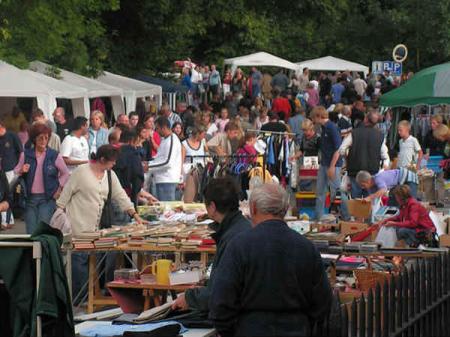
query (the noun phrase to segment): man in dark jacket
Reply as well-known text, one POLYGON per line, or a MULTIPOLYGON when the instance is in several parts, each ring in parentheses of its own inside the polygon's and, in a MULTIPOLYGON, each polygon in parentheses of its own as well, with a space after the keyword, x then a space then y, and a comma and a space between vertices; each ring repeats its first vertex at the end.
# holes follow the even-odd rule
POLYGON ((215 221, 210 227, 216 232, 212 236, 216 243, 217 248, 215 257, 213 263, 210 278, 206 286, 187 290, 184 295, 179 296, 173 305, 173 309, 190 309, 202 312, 206 312, 210 309, 208 304, 211 294, 211 290, 217 276, 216 270, 220 267, 224 253, 225 253, 229 244, 237 235, 250 229, 252 224, 242 214, 239 210, 239 196, 240 192, 235 183, 230 177, 212 179, 207 186, 205 192, 205 202, 208 214, 211 219, 215 221))
POLYGON ((113 169, 117 176, 122 186, 132 201, 137 205, 137 200, 138 194, 141 190, 144 180, 144 173, 140 155, 135 145, 138 136, 135 130, 124 130, 121 134, 120 140, 121 144, 120 153, 115 165, 113 169))
POLYGON ((281 186, 274 184, 266 184, 253 189, 249 203, 254 228, 239 235, 230 242, 217 270, 210 300, 210 316, 220 337, 237 336, 310 336, 311 326, 315 321, 323 319, 330 310, 332 294, 326 273, 319 253, 311 242, 289 228, 283 220, 289 205, 289 198, 286 192, 281 186))
POLYGON ((356 182, 355 178, 358 172, 362 170, 367 171, 372 175, 376 175, 382 166, 387 167, 389 160, 388 150, 384 142, 384 138, 379 129, 375 127, 379 119, 379 114, 374 108, 365 117, 363 125, 353 130, 343 141, 340 147, 339 151, 342 156, 347 156, 347 173, 350 178, 351 184, 351 194, 352 198, 360 198, 364 196, 364 192, 356 182))

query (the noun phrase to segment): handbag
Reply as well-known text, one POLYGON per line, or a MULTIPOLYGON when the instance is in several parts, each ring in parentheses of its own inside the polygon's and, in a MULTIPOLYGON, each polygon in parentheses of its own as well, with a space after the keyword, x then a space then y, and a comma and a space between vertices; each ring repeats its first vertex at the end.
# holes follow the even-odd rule
POLYGON ((112 226, 113 214, 112 203, 111 198, 112 200, 112 190, 111 171, 109 170, 107 171, 108 187, 108 195, 103 207, 102 213, 100 221, 100 229, 107 228, 111 228, 112 226))

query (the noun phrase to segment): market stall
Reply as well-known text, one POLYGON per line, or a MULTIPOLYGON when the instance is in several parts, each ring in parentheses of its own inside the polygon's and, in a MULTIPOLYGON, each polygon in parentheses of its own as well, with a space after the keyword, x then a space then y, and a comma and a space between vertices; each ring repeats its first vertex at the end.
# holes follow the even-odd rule
POLYGON ((83 101, 84 111, 88 113, 85 116, 89 117, 91 109, 89 99, 104 97, 110 97, 113 111, 115 116, 125 112, 123 100, 124 93, 121 88, 105 84, 101 82, 75 73, 59 68, 47 64, 39 61, 30 62, 29 69, 42 74, 48 74, 52 76, 56 76, 60 81, 81 87, 87 89, 87 96, 83 101))
POLYGON ((166 80, 150 76, 144 75, 138 75, 136 79, 155 85, 161 86, 162 90, 162 96, 168 103, 174 112, 176 108, 176 104, 178 100, 185 102, 189 101, 187 95, 189 88, 185 86, 173 83, 173 82, 166 80))
POLYGON ((139 98, 152 97, 156 97, 158 102, 158 106, 160 106, 162 102, 162 90, 161 86, 152 84, 119 75, 105 71, 95 79, 105 84, 106 84, 121 88, 123 91, 125 100, 126 114, 136 110, 136 100, 139 98))
POLYGON ((367 76, 369 72, 369 68, 367 66, 353 62, 348 61, 338 58, 331 56, 325 56, 325 57, 298 62, 296 63, 300 69, 307 68, 314 71, 349 71, 360 72, 364 73, 364 76, 367 76))
POLYGON ((82 87, 65 83, 47 76, 39 74, 26 70, 22 70, 4 62, 0 61, 0 95, 2 104, 0 104, 0 115, 10 112, 13 106, 17 105, 16 98, 20 97, 27 98, 36 98, 36 106, 43 110, 48 119, 54 120, 52 114, 57 105, 57 98, 71 99, 74 110, 79 114, 84 114, 86 110, 82 103, 86 96, 86 90, 82 87))
POLYGON ((301 68, 299 66, 289 61, 265 52, 259 52, 255 53, 238 57, 230 58, 224 60, 224 65, 231 65, 231 71, 233 74, 238 67, 249 66, 255 66, 259 67, 263 66, 283 68, 297 71, 301 68))
POLYGON ((420 105, 429 105, 450 104, 450 62, 449 62, 424 69, 417 73, 410 79, 399 87, 381 96, 380 101, 380 105, 384 107, 414 107, 420 105))

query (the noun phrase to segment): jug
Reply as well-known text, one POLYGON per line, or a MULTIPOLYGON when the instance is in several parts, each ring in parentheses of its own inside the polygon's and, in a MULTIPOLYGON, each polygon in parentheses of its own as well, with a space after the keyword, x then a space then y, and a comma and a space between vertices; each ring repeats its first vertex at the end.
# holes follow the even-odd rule
POLYGON ((151 266, 152 274, 156 275, 156 280, 157 284, 164 285, 170 285, 169 276, 169 274, 172 270, 173 264, 171 260, 161 259, 160 260, 154 261, 151 266))

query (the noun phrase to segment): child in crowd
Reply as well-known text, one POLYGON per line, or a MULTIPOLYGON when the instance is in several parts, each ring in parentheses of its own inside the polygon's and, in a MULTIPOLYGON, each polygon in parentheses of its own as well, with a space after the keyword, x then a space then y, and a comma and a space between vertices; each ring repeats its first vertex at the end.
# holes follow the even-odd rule
POLYGON ((307 156, 318 156, 319 154, 320 141, 320 137, 316 134, 314 124, 310 119, 305 119, 302 123, 303 136, 300 145, 300 155, 307 156))
POLYGON ((255 146, 257 139, 256 133, 252 132, 246 132, 245 137, 242 138, 240 144, 239 148, 237 151, 237 156, 241 155, 244 157, 240 158, 239 157, 239 162, 247 164, 252 163, 256 163, 257 159, 257 151, 255 148, 255 146))
POLYGON ((411 126, 409 122, 405 120, 399 122, 398 127, 398 133, 400 137, 399 144, 399 150, 398 157, 397 168, 413 168, 420 169, 420 165, 423 154, 421 147, 417 139, 410 135, 411 126))
POLYGON ((216 121, 216 124, 219 130, 219 132, 224 132, 226 126, 230 120, 229 117, 228 109, 224 108, 222 108, 220 115, 220 119, 219 117, 216 121))
MULTIPOLYGON (((320 138, 315 131, 315 127, 313 122, 309 119, 305 119, 301 124, 301 126, 303 133, 302 138, 300 142, 299 149, 293 158, 290 158, 290 160, 297 160, 301 157, 308 157, 312 156, 319 157, 320 138)), ((300 180, 299 187, 301 191, 311 191, 313 187, 312 180, 300 180)))

